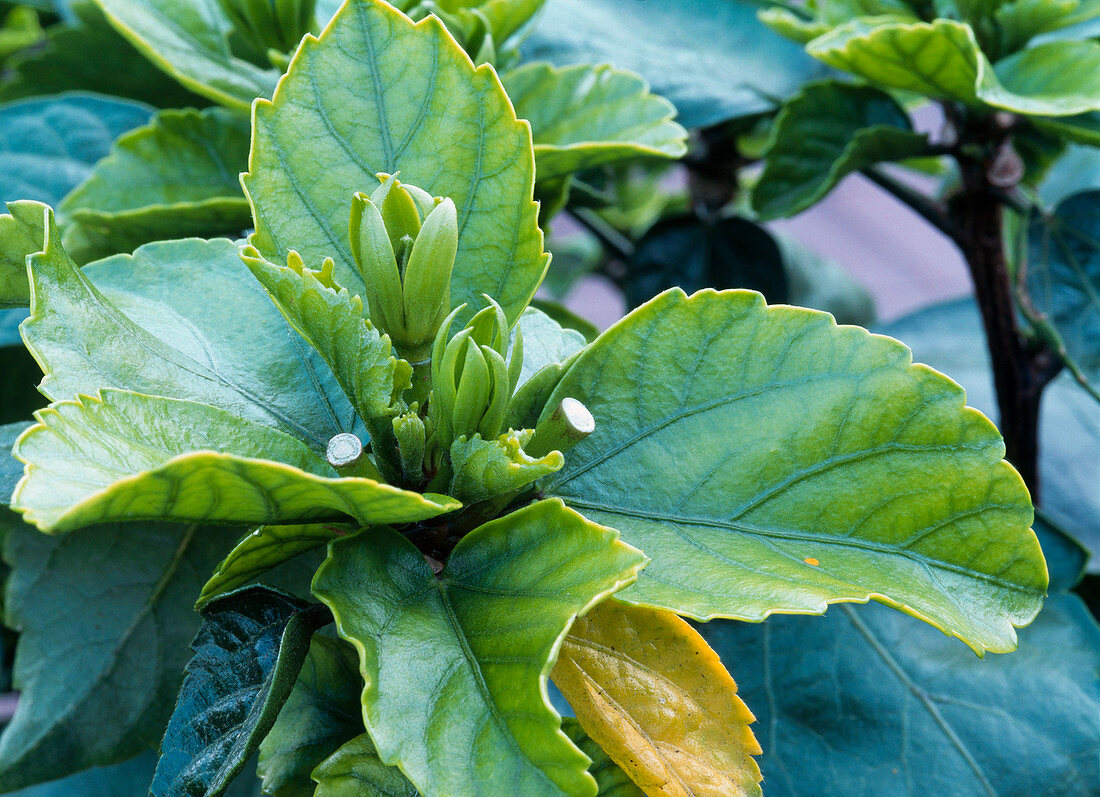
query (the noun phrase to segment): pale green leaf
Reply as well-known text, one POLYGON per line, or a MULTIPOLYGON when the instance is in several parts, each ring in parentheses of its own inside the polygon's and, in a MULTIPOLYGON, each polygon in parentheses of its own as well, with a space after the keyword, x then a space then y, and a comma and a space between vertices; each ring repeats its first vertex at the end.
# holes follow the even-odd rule
POLYGON ((816 19, 810 19, 781 6, 773 6, 759 11, 757 15, 758 19, 771 30, 788 39, 804 44, 828 32, 832 26, 816 19))
POLYGON ((1048 31, 1055 30, 1075 22, 1075 16, 1072 12, 1081 5, 1080 0, 1011 0, 1002 4, 995 10, 993 15, 997 22, 1000 43, 1004 52, 1012 53, 1022 49, 1032 38, 1048 31))
POLYGON ((679 158, 686 153, 686 131, 673 121, 676 111, 668 101, 651 93, 645 81, 638 75, 606 65, 581 65, 557 68, 545 63, 531 63, 504 73, 501 79, 519 117, 531 123, 538 180, 548 180, 619 161, 644 157, 679 158))
POLYGON ((598 788, 597 797, 645 797, 644 793, 583 730, 574 718, 563 718, 562 729, 570 738, 592 761, 588 770, 596 780, 598 788))
POLYGON ((765 219, 794 215, 819 201, 848 174, 879 162, 919 156, 927 149, 927 136, 913 132, 907 113, 889 94, 871 87, 827 81, 809 85, 787 103, 777 116, 765 156, 765 167, 752 193, 753 208, 765 219))
POLYGON ((879 600, 928 621, 979 650, 1012 650, 1016 627, 1031 621, 1041 604, 1048 577, 1031 525, 1032 509, 1023 480, 1003 459, 1004 445, 992 424, 977 411, 965 408, 962 388, 929 368, 911 363, 909 350, 896 341, 853 327, 838 327, 825 313, 783 306, 766 307, 758 293, 701 291, 690 298, 673 289, 633 312, 584 350, 558 385, 544 413, 566 395, 583 401, 596 418, 595 432, 569 452, 565 467, 541 486, 597 522, 612 525, 654 560, 621 598, 703 619, 720 616, 757 621, 774 612, 822 613, 830 602, 879 600))
MULTIPOLYGON (((586 343, 584 336, 579 332, 563 327, 544 312, 534 307, 528 307, 516 325, 523 337, 523 364, 517 385, 523 385, 545 367, 563 362, 583 348, 586 343)), ((516 334, 513 330, 512 341, 513 346, 516 334)))
POLYGON ((214 598, 249 582, 281 564, 318 547, 345 533, 340 527, 327 524, 308 524, 304 525, 268 525, 251 531, 243 537, 218 565, 213 574, 203 587, 196 604, 196 609, 200 609, 214 598))
POLYGON ((992 69, 985 68, 980 78, 977 96, 988 104, 1019 113, 1050 116, 1069 116, 1100 110, 1100 41, 1065 41, 1036 45, 997 62, 992 69))
POLYGON ((752 757, 762 752, 749 726, 755 719, 737 694, 737 686, 717 656, 690 625, 672 613, 607 600, 576 621, 564 639, 552 676, 587 733, 651 797, 682 797, 686 795, 724 795, 742 797, 761 795, 759 768, 752 757))
POLYGON ((540 458, 528 456, 523 449, 533 433, 512 431, 492 440, 484 440, 477 433, 468 439, 464 436, 455 439, 450 448, 451 464, 454 472, 448 492, 458 500, 468 504, 519 491, 541 478, 560 469, 565 462, 562 453, 554 450, 540 458))
POLYGON ((278 70, 262 68, 233 54, 229 40, 233 25, 217 0, 96 0, 116 29, 150 60, 192 91, 228 107, 248 112, 254 98, 271 94, 279 77, 278 70))
POLYGON ((317 784, 316 797, 419 797, 420 793, 397 768, 382 762, 368 734, 364 733, 348 742, 318 766, 312 775, 317 784))
POLYGON ((358 657, 354 648, 341 640, 315 635, 297 681, 271 730, 260 745, 259 768, 265 792, 273 797, 313 797, 315 785, 309 774, 343 744, 364 732, 360 699, 363 684, 358 668, 358 657))
POLYGON ((208 405, 107 389, 98 398, 78 396, 76 400, 56 403, 36 415, 40 423, 26 432, 17 443, 15 454, 28 465, 24 477, 13 495, 11 506, 44 531, 59 532, 110 520, 156 519, 250 524, 295 523, 352 517, 363 524, 414 522, 459 508, 454 499, 408 492, 366 478, 338 478, 335 470, 298 440, 278 430, 248 421, 208 405))
POLYGON ((40 250, 43 246, 46 207, 40 203, 31 201, 7 202, 8 213, 0 216, 0 307, 25 307, 30 299, 27 265, 27 256, 40 250))
MULTIPOLYGON (((22 525, 9 531, 3 557, 12 568, 5 601, 6 625, 20 630, 13 683, 22 692, 15 716, 0 738, 0 789, 5 791, 68 775, 90 766, 103 766, 122 761, 156 744, 170 715, 200 617, 190 608, 205 576, 240 532, 233 528, 139 524, 102 525, 60 537, 49 537, 22 525)), ((85 797, 99 797, 110 792, 91 792, 85 797)))
POLYGON ((515 322, 536 289, 548 264, 532 196, 534 168, 528 124, 518 120, 491 66, 475 67, 434 16, 416 24, 381 0, 363 0, 345 5, 318 39, 305 39, 272 101, 256 104, 249 172, 242 178, 254 212, 256 232, 250 240, 264 257, 281 263, 293 248, 309 263, 333 256, 338 281, 353 293, 362 293, 362 280, 351 256, 348 231, 351 198, 355 191, 370 191, 378 185, 377 172, 400 173, 400 181, 417 185, 433 195, 452 197, 458 210, 459 242, 450 293, 453 306, 466 302, 471 308, 483 303, 482 292, 491 295, 515 322))
POLYGON ((479 527, 460 541, 441 574, 436 577, 418 550, 394 531, 375 529, 330 544, 330 555, 314 581, 314 594, 332 608, 340 634, 358 647, 366 687, 362 695, 365 721, 383 762, 397 765, 425 793, 476 794, 504 782, 512 795, 595 794, 595 783, 585 771, 587 760, 559 729, 559 719, 548 703, 546 681, 558 642, 576 615, 633 580, 645 557, 619 541, 615 531, 592 524, 555 501, 544 501, 479 527))
POLYGON ((163 111, 154 116, 150 124, 126 134, 115 143, 110 154, 96 165, 92 175, 66 196, 58 212, 111 243, 114 252, 131 250, 149 241, 190 236, 212 237, 223 234, 236 237, 252 222, 237 176, 247 161, 250 128, 247 116, 215 108, 204 110, 163 111))

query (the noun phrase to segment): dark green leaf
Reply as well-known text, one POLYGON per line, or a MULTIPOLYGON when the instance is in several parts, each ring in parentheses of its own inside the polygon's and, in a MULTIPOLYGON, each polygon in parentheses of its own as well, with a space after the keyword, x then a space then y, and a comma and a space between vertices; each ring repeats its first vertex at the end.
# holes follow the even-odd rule
POLYGON ((533 35, 522 48, 528 59, 547 60, 555 64, 607 63, 639 73, 658 95, 668 98, 678 109, 680 123, 687 127, 709 126, 734 118, 772 110, 777 100, 791 94, 806 80, 822 72, 797 46, 776 36, 756 19, 757 5, 739 0, 587 0, 583 4, 567 0, 549 0, 533 35))
POLYGON ((313 774, 317 784, 316 797, 419 797, 420 793, 404 776, 398 768, 382 762, 368 734, 364 733, 348 742, 317 767, 313 774))
POLYGON ((425 793, 476 794, 503 782, 514 795, 594 794, 594 782, 585 772, 586 760, 559 730, 559 719, 547 702, 545 687, 556 644, 575 616, 635 578, 644 556, 618 541, 617 531, 594 525, 555 501, 544 501, 479 527, 460 542, 437 578, 422 556, 404 537, 389 529, 372 529, 330 544, 330 554, 314 581, 314 594, 332 608, 341 636, 357 645, 366 686, 362 696, 364 716, 383 763, 396 764, 425 793))
POLYGON ((315 636, 294 688, 279 714, 275 724, 261 744, 259 769, 265 792, 276 797, 314 797, 314 783, 310 776, 315 767, 335 752, 340 746, 364 732, 360 699, 363 683, 358 668, 358 657, 354 648, 341 640, 315 636))
POLYGON ((1075 143, 1096 147, 1100 147, 1100 112, 1093 112, 1074 116, 1052 117, 1034 117, 1030 120, 1036 125, 1043 129, 1061 136, 1075 143))
POLYGON ((156 756, 150 752, 112 766, 91 768, 65 778, 23 789, 10 793, 9 797, 113 797, 117 795, 136 795, 145 793, 155 768, 156 756))
POLYGON ((765 219, 795 215, 819 201, 846 175, 876 163, 920 156, 927 148, 927 136, 913 132, 909 118, 902 107, 888 94, 872 87, 826 81, 809 85, 785 104, 775 121, 765 158, 765 167, 752 193, 753 208, 765 219))
POLYGON ((18 422, 0 425, 0 506, 7 506, 17 483, 23 474, 23 464, 10 455, 17 438, 33 424, 29 422, 18 422))
POLYGON ((215 797, 222 794, 270 729, 294 685, 316 629, 328 621, 327 612, 264 587, 248 587, 226 596, 206 606, 200 631, 192 645, 194 655, 187 664, 180 694, 161 746, 161 755, 150 792, 153 797, 215 797))
POLYGON ((763 756, 760 760, 769 797, 840 794, 850 797, 908 797, 912 795, 997 795, 1001 797, 1086 797, 1100 791, 1100 734, 1096 664, 1100 648, 1100 631, 1079 599, 1071 595, 1051 596, 1033 625, 1020 630, 1017 652, 980 660, 941 635, 881 607, 835 607, 823 618, 775 616, 760 625, 718 621, 699 629, 737 677, 741 695, 757 715, 763 756))
POLYGON ((191 610, 204 578, 240 533, 240 529, 128 523, 92 527, 56 539, 20 525, 9 532, 3 557, 12 568, 7 590, 5 624, 20 631, 14 678, 22 695, 14 718, 0 738, 0 790, 9 790, 68 775, 90 766, 103 766, 122 761, 156 744, 170 715, 200 617, 191 610))

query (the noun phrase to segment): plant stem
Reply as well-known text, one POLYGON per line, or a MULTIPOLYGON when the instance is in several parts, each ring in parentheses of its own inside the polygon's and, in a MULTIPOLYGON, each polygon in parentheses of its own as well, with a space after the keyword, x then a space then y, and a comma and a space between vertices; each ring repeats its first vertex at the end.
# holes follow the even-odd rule
POLYGON ((605 248, 625 264, 634 256, 635 244, 591 209, 585 208, 571 208, 564 211, 596 237, 605 248))
POLYGON ((943 204, 898 180, 876 167, 870 167, 863 170, 863 174, 874 183, 904 203, 948 237, 955 239, 956 230, 943 204))

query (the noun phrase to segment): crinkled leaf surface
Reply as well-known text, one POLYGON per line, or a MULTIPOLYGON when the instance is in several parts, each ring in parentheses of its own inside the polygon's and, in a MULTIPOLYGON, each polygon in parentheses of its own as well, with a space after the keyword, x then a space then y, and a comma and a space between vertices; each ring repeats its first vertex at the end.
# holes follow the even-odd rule
POLYGON ((785 104, 775 121, 763 171, 752 193, 753 208, 765 219, 794 215, 819 201, 847 174, 880 162, 920 156, 927 148, 927 136, 913 132, 908 115, 890 95, 872 87, 827 81, 811 84, 785 104))
POLYGON ((760 795, 760 770, 752 756, 760 754, 760 747, 748 726, 754 716, 737 695, 737 686, 716 655, 693 628, 674 614, 644 607, 633 607, 608 599, 574 622, 563 642, 553 673, 554 682, 569 702, 583 728, 615 762, 651 797, 693 795, 760 795))
POLYGON ((546 63, 531 63, 502 74, 502 81, 519 117, 530 121, 532 131, 538 180, 547 180, 622 160, 646 157, 680 158, 686 151, 686 131, 672 120, 676 109, 664 98, 651 94, 645 81, 638 75, 606 65, 582 65, 554 67, 546 63))
POLYGON ((357 646, 366 687, 363 694, 364 719, 383 761, 399 767, 424 793, 476 794, 488 784, 507 783, 514 795, 595 794, 595 784, 585 772, 586 760, 567 740, 547 699, 546 681, 560 638, 576 615, 633 580, 645 557, 619 541, 615 531, 592 524, 556 501, 546 500, 484 525, 462 539, 437 578, 417 549, 392 530, 371 530, 331 543, 329 557, 314 580, 314 594, 332 608, 341 636, 357 646))
POLYGON ((206 110, 163 111, 154 116, 150 124, 119 138, 108 157, 98 163, 90 177, 66 196, 58 211, 109 242, 112 252, 129 251, 146 242, 194 235, 208 238, 224 234, 236 237, 251 224, 249 209, 237 179, 247 160, 250 130, 247 116, 214 107, 206 110))
POLYGON ((756 710, 763 755, 760 761, 768 797, 837 794, 853 797, 906 797, 916 794, 1085 797, 1100 790, 1100 727, 1095 716, 1099 695, 1096 668, 1100 631, 1080 600, 1072 595, 1050 596, 1034 624, 1020 631, 1020 649, 1009 655, 979 659, 934 631, 878 606, 832 608, 824 618, 774 616, 761 625, 719 621, 699 628, 713 647, 737 673, 742 696, 756 710))
POLYGON ((21 437, 14 453, 27 464, 24 478, 13 495, 11 506, 44 531, 58 532, 109 520, 155 519, 249 524, 288 523, 353 517, 362 524, 411 522, 430 518, 461 506, 451 498, 409 492, 366 478, 340 478, 332 467, 292 436, 204 404, 106 389, 99 397, 78 396, 76 400, 55 403, 36 415, 40 422, 21 437))
POLYGON ((318 547, 345 533, 340 527, 328 524, 308 524, 304 525, 267 525, 251 531, 242 538, 219 565, 203 587, 197 603, 197 608, 201 608, 213 598, 245 584, 281 564, 318 547))
POLYGON ((47 373, 40 388, 52 399, 63 399, 109 387, 202 402, 289 432, 321 453, 332 436, 343 431, 362 434, 362 426, 327 365, 287 324, 238 256, 236 246, 228 240, 159 242, 142 247, 131 256, 119 255, 78 270, 51 234, 45 253, 33 258, 34 299, 31 318, 22 325, 24 339, 47 373))
POLYGON ((225 106, 247 111, 255 97, 270 95, 279 76, 278 70, 262 68, 233 54, 228 40, 233 25, 217 0, 96 0, 116 29, 150 60, 192 91, 225 106))
POLYGON ((273 727, 261 743, 259 768, 265 792, 275 797, 313 797, 315 785, 310 776, 315 767, 331 755, 340 747, 364 732, 360 698, 363 683, 358 668, 358 657, 354 648, 340 640, 316 635, 296 682, 273 727))
POLYGON ((645 797, 644 793, 610 758, 597 743, 588 736, 574 718, 563 718, 562 729, 570 738, 592 761, 588 770, 596 780, 598 788, 597 797, 645 797))
POLYGON ((679 111, 679 122, 689 128, 713 125, 734 118, 772 110, 777 100, 794 93, 805 80, 823 71, 798 46, 775 35, 756 19, 757 5, 737 0, 600 0, 549 0, 531 37, 522 48, 528 59, 546 60, 558 65, 607 63, 639 73, 657 93, 671 101, 679 111))
POLYGON ((263 587, 249 587, 222 598, 206 607, 199 632, 191 646, 194 653, 184 670, 184 681, 161 746, 161 755, 149 793, 154 797, 221 796, 274 723, 295 682, 310 647, 310 638, 325 618, 303 602, 263 587))
POLYGON ((349 741, 317 767, 313 774, 317 784, 316 797, 418 797, 420 793, 397 768, 382 762, 368 734, 364 733, 349 741))
POLYGON ((454 475, 448 492, 464 503, 473 503, 520 490, 541 478, 560 469, 564 463, 564 458, 560 451, 552 451, 541 457, 531 457, 524 452, 523 446, 529 439, 532 432, 520 433, 512 431, 490 440, 484 440, 477 433, 469 438, 461 436, 452 443, 450 453, 454 475))
POLYGON ((49 537, 22 525, 8 532, 3 558, 12 568, 5 597, 6 625, 21 631, 15 666, 15 684, 22 694, 16 713, 0 739, 0 789, 8 790, 67 775, 84 768, 120 762, 155 744, 169 718, 199 619, 191 607, 205 577, 241 532, 232 528, 127 523, 97 526, 60 537, 49 537))
POLYGON ((597 522, 614 526, 653 561, 621 598, 704 619, 721 615, 757 621, 774 612, 821 613, 830 602, 880 600, 928 621, 979 650, 1012 650, 1016 626, 1028 623, 1039 609, 1047 583, 1046 570, 1031 525, 1032 509, 1022 478, 1003 460, 1004 444, 990 421, 965 405, 964 391, 935 371, 911 363, 909 350, 899 343, 855 327, 837 327, 828 315, 795 307, 767 307, 756 293, 702 291, 689 298, 677 290, 666 292, 613 326, 579 356, 552 394, 548 408, 567 395, 583 401, 596 417, 596 431, 570 452, 565 467, 541 486, 597 522))
POLYGON ((517 119, 492 67, 475 67, 434 16, 416 24, 381 0, 360 0, 345 5, 318 39, 307 38, 298 51, 272 102, 262 101, 255 108, 253 141, 248 173, 242 178, 253 208, 256 231, 250 240, 265 258, 283 263, 289 250, 297 250, 308 264, 330 256, 336 260, 336 280, 354 294, 362 292, 362 280, 351 258, 347 229, 353 192, 370 191, 379 184, 375 174, 400 172, 400 179, 438 196, 451 196, 458 210, 459 244, 450 290, 452 304, 483 305, 482 292, 495 298, 514 322, 529 302, 548 264, 532 198, 534 169, 528 125, 517 119))

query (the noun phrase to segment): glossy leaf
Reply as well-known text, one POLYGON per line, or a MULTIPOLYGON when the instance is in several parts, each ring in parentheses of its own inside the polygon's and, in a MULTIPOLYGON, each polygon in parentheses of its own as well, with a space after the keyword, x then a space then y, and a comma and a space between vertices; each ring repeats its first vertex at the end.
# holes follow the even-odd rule
POLYGON ((1034 624, 1020 631, 1020 648, 1010 655, 977 659, 958 644, 881 607, 835 607, 823 618, 776 616, 759 625, 720 621, 701 627, 701 632, 729 666, 737 669, 742 695, 758 714, 766 795, 776 797, 812 794, 842 794, 852 797, 905 797, 916 794, 1087 797, 1100 786, 1100 745, 1095 708, 1099 699, 1095 669, 1100 631, 1079 599, 1071 595, 1051 595, 1034 624))
POLYGON ((133 256, 119 255, 78 270, 51 234, 44 254, 32 258, 35 295, 31 318, 21 327, 25 342, 47 374, 39 389, 54 400, 111 387, 211 404, 241 417, 286 430, 321 453, 332 436, 341 432, 363 433, 352 408, 329 369, 282 317, 237 255, 237 246, 227 240, 162 242, 141 247, 133 256))
POLYGON ((225 106, 247 112, 254 98, 270 95, 279 77, 278 70, 261 68, 233 54, 229 40, 233 25, 219 3, 206 0, 185 3, 180 0, 95 0, 115 27, 140 52, 190 90, 225 106))
POLYGON ((513 322, 527 305, 547 266, 532 195, 534 172, 528 125, 515 119, 513 109, 490 66, 476 69, 435 17, 416 24, 381 0, 346 3, 319 39, 305 39, 272 101, 256 105, 249 171, 242 179, 254 211, 256 230, 250 241, 266 259, 282 263, 292 248, 310 263, 332 256, 336 262, 336 279, 353 294, 362 293, 362 282, 351 256, 347 230, 352 194, 378 186, 377 172, 400 173, 400 180, 453 200, 458 210, 459 244, 450 290, 452 305, 480 306, 483 292, 495 298, 513 322))
POLYGON ((219 565, 203 587, 195 607, 199 609, 218 596, 244 585, 275 567, 300 555, 324 545, 344 533, 339 527, 327 524, 310 524, 306 525, 267 525, 251 531, 242 538, 219 565))
POLYGON ((1100 43, 1093 41, 1065 41, 1036 45, 997 62, 991 72, 988 68, 982 73, 978 96, 986 103, 1020 113, 1055 116, 1067 116, 1100 110, 1100 43))
POLYGON ((151 797, 213 797, 223 794, 267 733, 291 691, 308 651, 313 633, 327 618, 310 610, 310 605, 263 587, 251 587, 224 597, 207 607, 199 632, 191 646, 194 654, 185 668, 183 684, 161 746, 161 755, 150 790, 151 797))
POLYGON ((583 730, 574 718, 563 718, 562 729, 569 737, 592 761, 588 769, 597 782, 597 797, 645 797, 644 793, 583 730))
POLYGON ((664 98, 651 94, 644 80, 635 74, 606 65, 581 65, 557 68, 545 63, 532 63, 507 72, 502 77, 503 84, 516 109, 516 115, 531 123, 538 180, 548 180, 618 161, 646 157, 680 158, 686 151, 686 131, 673 121, 676 109, 664 98))
POLYGON ((383 763, 398 764, 415 785, 426 793, 476 793, 487 784, 506 783, 515 795, 595 794, 595 784, 585 771, 586 759, 559 730, 559 719, 547 702, 545 686, 554 649, 574 616, 634 579, 645 557, 619 541, 616 531, 594 525, 555 501, 540 502, 482 526, 461 539, 438 578, 412 544, 391 530, 377 529, 331 543, 329 557, 314 580, 314 594, 333 610, 341 636, 356 644, 366 685, 362 698, 365 719, 383 763))
POLYGON ((413 797, 419 797, 420 793, 404 776, 397 767, 389 766, 381 761, 369 735, 364 733, 348 742, 318 766, 313 775, 317 782, 316 797, 413 797))
POLYGON ((1022 479, 1003 459, 1003 442, 987 418, 964 406, 964 392, 954 383, 926 367, 911 364, 909 351, 901 344, 854 327, 839 327, 824 313, 797 308, 765 306, 757 293, 668 291, 619 322, 581 353, 557 387, 547 407, 568 395, 583 401, 596 418, 596 431, 571 451, 564 468, 541 486, 593 520, 613 526, 654 560, 621 599, 704 619, 721 615, 757 621, 774 612, 822 613, 830 602, 879 600, 928 621, 980 651, 1013 649, 1016 625, 1029 623, 1041 605, 1048 577, 1031 525, 1032 509, 1022 479))
POLYGON ((736 693, 738 688, 714 652, 690 625, 673 614, 648 608, 628 606, 609 599, 576 621, 563 641, 552 678, 575 711, 580 724, 608 755, 651 797, 701 794, 760 795, 760 770, 752 756, 760 754, 760 747, 748 726, 755 718, 736 693))
POLYGON ((275 797, 313 797, 315 785, 309 774, 346 742, 363 733, 360 698, 362 681, 358 668, 358 658, 354 648, 340 640, 315 635, 298 678, 273 727, 261 743, 259 768, 265 792, 275 797))
POLYGON ((238 173, 246 163, 249 144, 249 122, 245 116, 216 108, 203 111, 163 111, 154 116, 150 124, 119 138, 108 157, 98 163, 90 177, 66 196, 58 211, 111 244, 110 254, 133 249, 149 241, 198 235, 205 238, 225 234, 235 238, 251 224, 249 209, 240 187, 238 173))
POLYGON ((532 484, 538 479, 560 469, 564 463, 564 458, 560 451, 552 451, 541 457, 531 457, 524 452, 523 445, 530 439, 531 433, 510 432, 491 440, 484 440, 476 434, 469 438, 461 436, 452 443, 450 450, 451 462, 454 472, 449 491, 456 499, 469 504, 516 492, 532 484))
POLYGON ((557 65, 607 63, 641 74, 655 92, 671 101, 679 111, 678 122, 689 128, 711 126, 727 120, 771 110, 777 101, 795 92, 803 82, 823 71, 795 45, 774 35, 756 19, 757 5, 739 0, 603 0, 587 0, 582 4, 569 0, 548 0, 532 36, 522 49, 529 60, 546 60, 557 65))
POLYGON ((836 186, 846 175, 876 163, 920 156, 927 148, 927 136, 914 132, 906 112, 889 94, 874 88, 829 81, 811 84, 785 105, 776 119, 765 156, 765 167, 752 193, 753 208, 765 219, 794 215, 812 206, 836 186))
POLYGON ((45 205, 32 201, 17 201, 7 203, 8 214, 0 215, 0 307, 24 307, 29 303, 30 297, 26 258, 30 254, 37 252, 42 246, 44 234, 45 205))
POLYGON ((60 532, 108 520, 158 519, 248 524, 295 523, 352 517, 363 524, 416 522, 459 508, 458 502, 444 496, 420 495, 365 478, 339 478, 335 470, 299 441, 283 432, 253 423, 207 405, 123 391, 106 390, 98 397, 78 396, 77 400, 54 403, 37 414, 40 423, 19 438, 15 454, 28 465, 12 499, 12 506, 43 531, 60 532))
POLYGON ((156 744, 170 715, 200 617, 190 609, 205 576, 239 534, 239 529, 129 523, 98 526, 54 539, 22 525, 9 531, 3 557, 12 568, 5 604, 7 626, 21 630, 15 668, 15 685, 23 693, 14 718, 0 738, 0 789, 9 790, 68 775, 90 766, 103 766, 124 760, 156 744), (44 585, 63 585, 44 600, 44 585))
POLYGON ((135 102, 91 94, 63 94, 52 97, 11 102, 0 106, 0 201, 33 200, 55 205, 74 187, 89 176, 95 163, 107 154, 114 139, 123 133, 146 122, 152 112, 151 107, 135 102))

